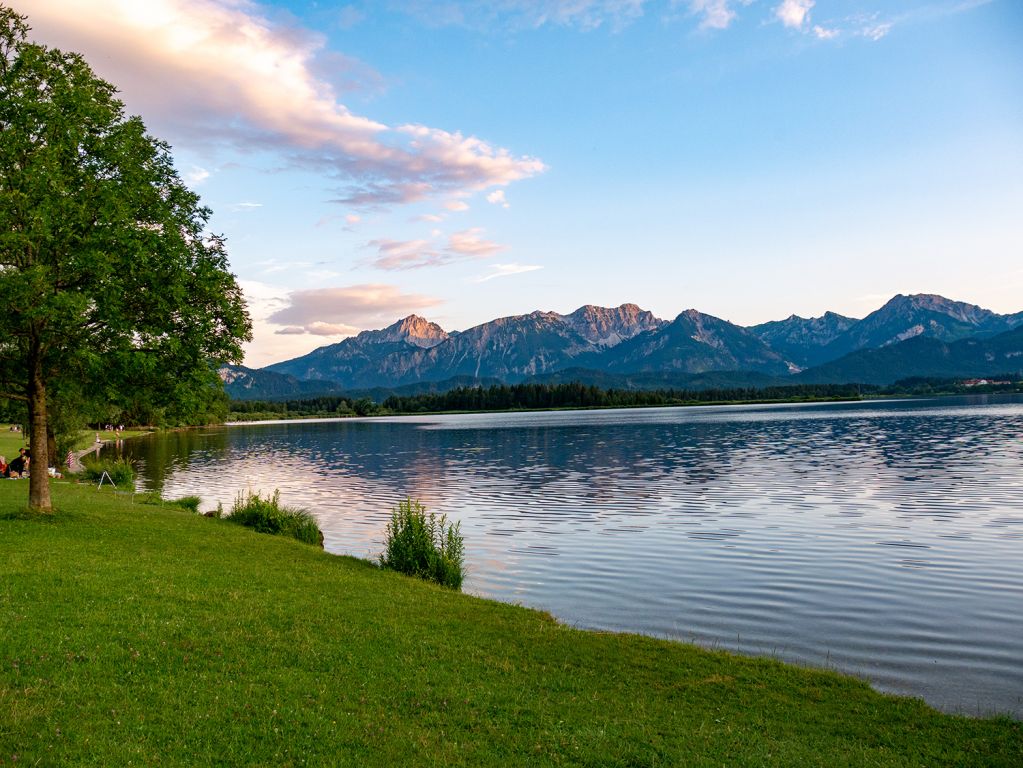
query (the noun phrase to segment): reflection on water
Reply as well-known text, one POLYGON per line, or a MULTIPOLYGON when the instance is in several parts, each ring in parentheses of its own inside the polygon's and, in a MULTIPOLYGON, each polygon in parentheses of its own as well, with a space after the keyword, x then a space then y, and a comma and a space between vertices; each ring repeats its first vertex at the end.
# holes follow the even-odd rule
POLYGON ((461 522, 470 559, 469 591, 543 608, 572 625, 649 633, 847 671, 868 678, 881 689, 921 696, 954 712, 1023 712, 1023 397, 933 401, 449 416, 256 425, 174 433, 129 444, 142 463, 142 485, 171 497, 198 492, 207 508, 230 503, 239 491, 280 489, 283 501, 315 511, 330 551, 365 556, 378 554, 390 508, 407 494, 461 522))

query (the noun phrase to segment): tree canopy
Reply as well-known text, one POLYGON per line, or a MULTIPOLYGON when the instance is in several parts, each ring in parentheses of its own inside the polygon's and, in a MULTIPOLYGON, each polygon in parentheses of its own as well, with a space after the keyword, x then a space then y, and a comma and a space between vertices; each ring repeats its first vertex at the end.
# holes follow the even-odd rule
POLYGON ((49 509, 47 415, 55 398, 63 404, 108 399, 126 403, 178 404, 214 383, 216 365, 241 358, 241 343, 250 337, 250 323, 239 286, 229 270, 223 239, 205 231, 212 212, 179 180, 168 144, 149 136, 140 117, 127 116, 114 86, 97 77, 81 56, 30 42, 25 18, 0 5, 0 308, 0 389, 4 396, 26 400, 31 430, 32 461, 30 507, 49 509))

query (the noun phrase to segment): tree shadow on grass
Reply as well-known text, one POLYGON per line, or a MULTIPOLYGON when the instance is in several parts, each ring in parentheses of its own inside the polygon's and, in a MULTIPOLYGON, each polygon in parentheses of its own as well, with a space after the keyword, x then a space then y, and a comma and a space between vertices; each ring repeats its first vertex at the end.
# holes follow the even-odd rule
POLYGON ((40 512, 25 506, 14 509, 0 510, 0 521, 27 521, 45 524, 59 524, 81 518, 81 514, 74 512, 68 512, 56 507, 51 512, 40 512))

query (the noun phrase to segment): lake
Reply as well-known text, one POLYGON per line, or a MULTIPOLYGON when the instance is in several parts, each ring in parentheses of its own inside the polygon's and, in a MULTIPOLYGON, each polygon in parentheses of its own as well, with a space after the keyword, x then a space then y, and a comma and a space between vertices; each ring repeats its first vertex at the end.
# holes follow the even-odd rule
POLYGON ((280 490, 283 501, 315 512, 329 552, 376 557, 391 507, 407 495, 461 523, 469 560, 465 591, 547 610, 569 625, 643 633, 842 671, 866 678, 880 690, 917 696, 948 712, 1023 714, 1023 396, 990 397, 800 405, 738 406, 355 419, 234 426, 166 434, 131 442, 127 448, 140 462, 140 487, 170 496, 201 495, 204 509, 230 504, 239 492, 280 490))

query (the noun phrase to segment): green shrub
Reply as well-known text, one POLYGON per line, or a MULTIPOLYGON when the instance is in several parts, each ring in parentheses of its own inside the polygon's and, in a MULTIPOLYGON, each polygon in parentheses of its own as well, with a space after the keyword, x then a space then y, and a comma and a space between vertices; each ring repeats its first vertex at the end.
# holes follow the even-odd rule
POLYGON ((250 492, 246 495, 239 494, 234 503, 231 512, 223 519, 252 528, 258 532, 291 537, 306 543, 322 546, 323 536, 313 516, 306 510, 280 505, 278 489, 272 495, 264 499, 260 494, 250 492))
POLYGON ((201 498, 197 496, 188 496, 177 499, 165 499, 158 493, 149 492, 136 494, 134 497, 134 503, 157 506, 171 506, 178 507, 198 515, 201 498))
POLYGON ((198 496, 187 496, 176 499, 167 500, 167 504, 174 506, 180 507, 195 514, 199 514, 199 507, 201 503, 201 498, 198 496))
POLYGON ((464 544, 458 523, 449 524, 445 515, 428 514, 420 502, 409 499, 399 503, 398 507, 392 510, 391 522, 386 526, 386 549, 379 559, 382 567, 425 579, 453 589, 460 589, 465 574, 464 559, 464 544))
POLYGON ((134 460, 124 457, 113 459, 90 460, 83 463, 83 469, 82 473, 87 480, 99 483, 105 471, 116 487, 134 489, 136 473, 134 460))

